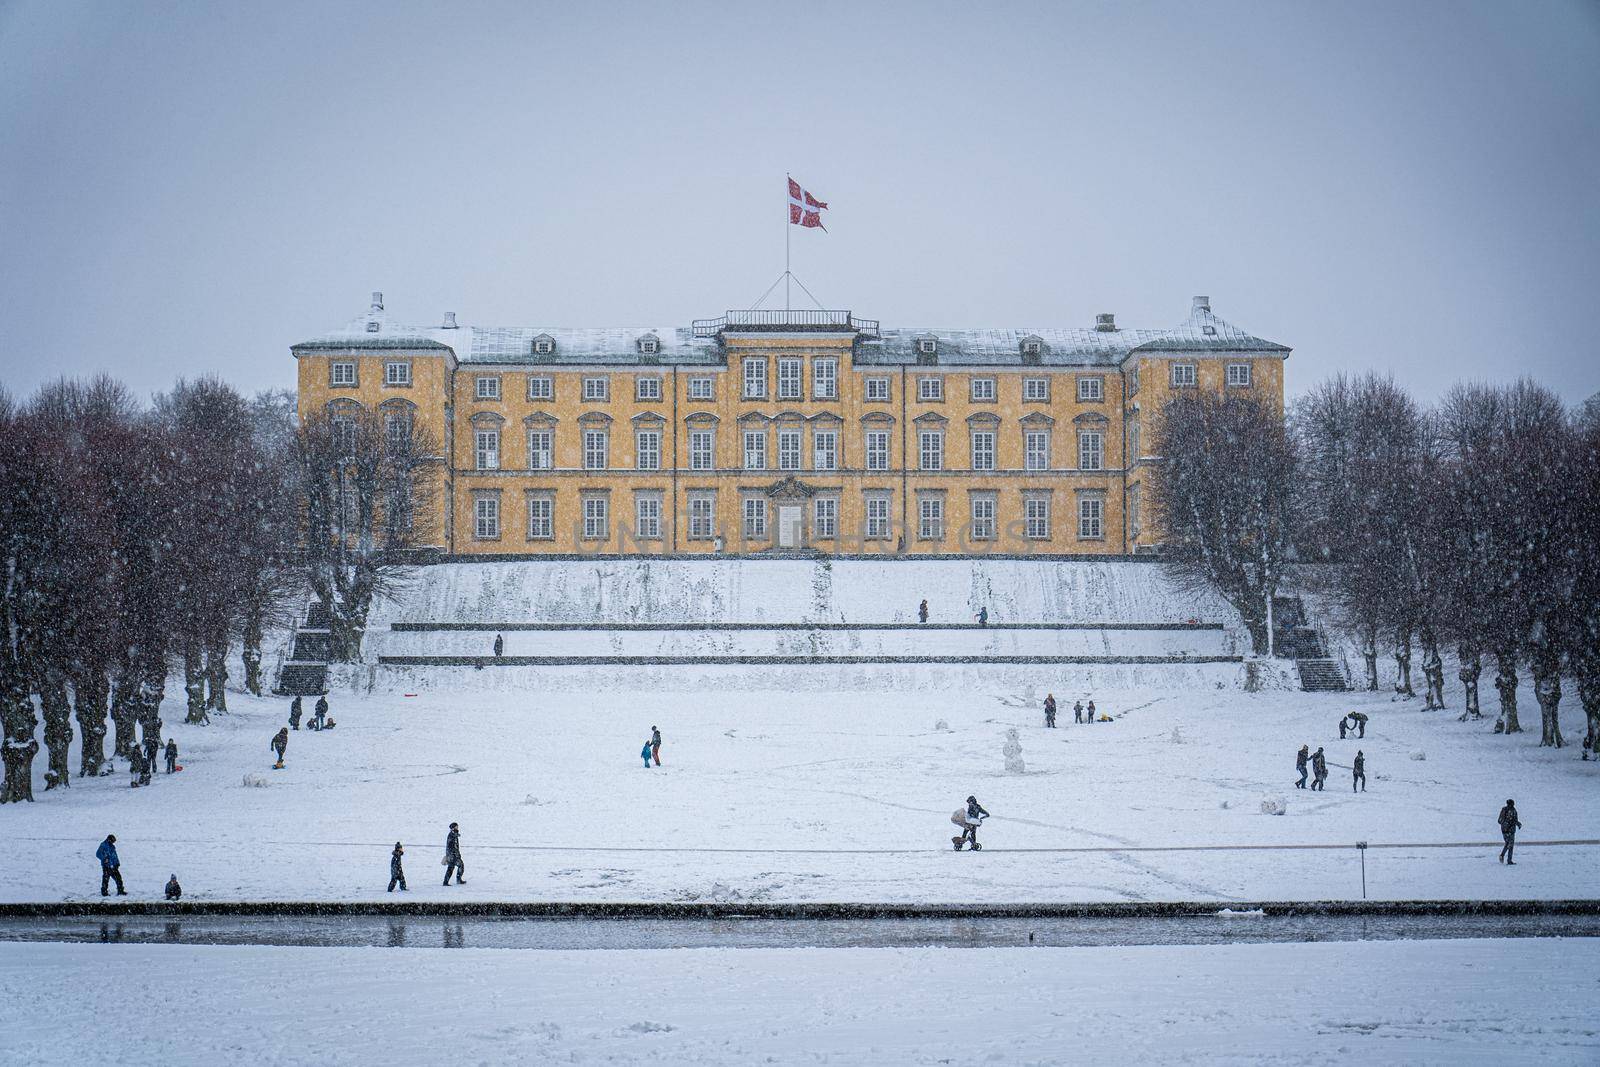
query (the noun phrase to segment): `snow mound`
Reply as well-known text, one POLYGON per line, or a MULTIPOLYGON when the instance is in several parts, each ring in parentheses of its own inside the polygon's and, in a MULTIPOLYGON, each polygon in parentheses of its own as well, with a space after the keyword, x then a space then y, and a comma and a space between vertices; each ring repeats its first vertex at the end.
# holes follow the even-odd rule
POLYGON ((1180 727, 1174 724, 1169 739, 1170 743, 1176 745, 1184 744, 1185 740, 1182 735, 1180 727))
POLYGON ((941 718, 935 721, 934 728, 935 732, 952 732, 948 722, 946 719, 941 718))
POLYGON ((242 786, 246 788, 266 788, 269 784, 269 779, 265 776, 255 773, 246 773, 243 777, 242 786))
POLYGON ((1286 814, 1287 806, 1286 798, 1281 795, 1265 796, 1261 801, 1260 807, 1263 814, 1280 816, 1286 814))
POLYGON ((1409 755, 1409 758, 1414 761, 1426 761, 1426 752, 1420 749, 1412 751, 1409 755))
POLYGON ((1237 910, 1228 908, 1224 908, 1214 913, 1220 917, 1261 917, 1265 915, 1264 909, 1249 909, 1237 910))

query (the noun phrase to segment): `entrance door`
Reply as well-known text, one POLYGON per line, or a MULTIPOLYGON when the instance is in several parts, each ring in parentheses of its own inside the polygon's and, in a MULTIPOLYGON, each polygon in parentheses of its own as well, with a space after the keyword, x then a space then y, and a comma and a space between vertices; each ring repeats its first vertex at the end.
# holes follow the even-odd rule
POLYGON ((802 540, 802 507, 798 505, 780 505, 778 509, 778 524, 779 548, 799 548, 802 540))

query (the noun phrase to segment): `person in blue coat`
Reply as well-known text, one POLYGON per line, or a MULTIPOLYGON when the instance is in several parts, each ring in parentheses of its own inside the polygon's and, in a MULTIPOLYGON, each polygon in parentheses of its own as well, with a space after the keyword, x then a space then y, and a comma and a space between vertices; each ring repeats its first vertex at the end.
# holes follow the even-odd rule
POLYGON ((652 744, 651 740, 647 739, 643 746, 641 753, 644 767, 648 770, 651 766, 652 748, 652 744))
POLYGON ((127 895, 120 871, 120 860, 115 845, 116 839, 114 835, 109 835, 98 847, 95 854, 102 866, 102 879, 101 892, 102 896, 109 896, 109 882, 115 881, 117 888, 117 895, 127 895))

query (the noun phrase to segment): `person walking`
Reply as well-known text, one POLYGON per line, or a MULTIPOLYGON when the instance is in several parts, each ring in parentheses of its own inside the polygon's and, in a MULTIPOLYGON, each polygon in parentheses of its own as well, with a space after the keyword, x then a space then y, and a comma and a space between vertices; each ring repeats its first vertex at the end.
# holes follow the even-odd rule
POLYGON ((299 730, 303 712, 303 704, 302 697, 297 695, 292 701, 288 720, 291 727, 295 732, 299 730))
POLYGON ((651 769, 652 746, 651 742, 648 738, 642 748, 641 753, 644 769, 651 769))
POLYGON ((1303 789, 1307 788, 1309 750, 1307 745, 1302 745, 1296 756, 1296 768, 1299 773, 1299 780, 1294 784, 1296 788, 1303 789))
POLYGON ((446 867, 443 884, 448 886, 453 872, 458 884, 464 884, 464 864, 461 853, 459 829, 458 824, 453 822, 449 826, 449 831, 445 845, 445 852, 443 861, 446 867))
POLYGON ((497 634, 494 641, 493 648, 493 654, 496 659, 502 658, 503 654, 504 644, 502 635, 497 634))
POLYGON ((1366 791, 1366 779, 1364 753, 1359 749, 1354 759, 1353 768, 1352 791, 1357 791, 1358 784, 1360 791, 1366 791))
POLYGON ((174 902, 179 901, 182 895, 182 889, 175 873, 173 873, 166 884, 164 890, 166 900, 174 902))
POLYGON ((176 772, 177 768, 178 749, 176 745, 175 739, 169 739, 165 747, 165 754, 166 770, 169 775, 176 772))
POLYGON ((391 854, 390 867, 390 879, 387 892, 393 892, 397 883, 401 891, 408 891, 403 870, 403 848, 401 842, 397 841, 391 854))
POLYGON ((131 779, 130 785, 134 788, 139 787, 143 773, 143 758, 141 750, 136 746, 129 751, 129 767, 131 779))
POLYGON ((1083 724, 1083 705, 1081 700, 1075 702, 1074 709, 1074 722, 1077 724, 1083 724))
POLYGON ((1327 768, 1326 759, 1323 748, 1320 746, 1312 755, 1311 760, 1313 775, 1312 790, 1325 791, 1325 784, 1327 776, 1327 768))
POLYGON ((660 753, 662 741, 661 734, 659 727, 653 725, 650 744, 651 755, 655 766, 661 766, 660 753))
POLYGON ((1508 865, 1514 865, 1514 842, 1516 831, 1522 827, 1513 799, 1508 798, 1498 817, 1498 821, 1502 834, 1504 843, 1499 856, 1500 861, 1508 865))
POLYGON ((929 615, 928 602, 924 598, 920 603, 918 611, 919 622, 924 624, 927 623, 929 615))
POLYGON ((315 728, 319 731, 324 728, 329 709, 329 705, 325 695, 320 696, 314 707, 315 716, 314 714, 315 728))
POLYGON ((288 727, 282 727, 269 743, 269 747, 277 753, 277 759, 273 769, 282 769, 284 765, 284 759, 288 738, 288 727))
POLYGON ((1339 736, 1341 740, 1346 739, 1349 722, 1348 716, 1342 716, 1339 721, 1339 736))
POLYGON ((1056 722, 1057 705, 1053 694, 1047 694, 1044 703, 1045 726, 1048 728, 1055 728, 1056 722))
POLYGON ((141 778, 141 784, 149 784, 151 776, 157 767, 161 748, 158 725, 157 730, 143 739, 144 753, 144 772, 141 778))
POLYGON ((1095 722, 1097 717, 1097 710, 1094 702, 1091 698, 1087 705, 1086 712, 1086 721, 1091 722, 1095 722))
POLYGON ((990 815, 978 802, 974 796, 969 796, 966 801, 965 809, 956 811, 956 821, 962 828, 962 833, 955 841, 955 846, 958 851, 962 843, 969 844, 972 850, 980 850, 977 834, 981 821, 990 815))
POLYGON ((120 861, 116 847, 116 839, 113 833, 108 835, 97 849, 95 854, 101 865, 102 874, 101 893, 103 897, 109 895, 109 883, 114 880, 118 889, 116 895, 128 895, 125 890, 123 879, 120 873, 120 861))

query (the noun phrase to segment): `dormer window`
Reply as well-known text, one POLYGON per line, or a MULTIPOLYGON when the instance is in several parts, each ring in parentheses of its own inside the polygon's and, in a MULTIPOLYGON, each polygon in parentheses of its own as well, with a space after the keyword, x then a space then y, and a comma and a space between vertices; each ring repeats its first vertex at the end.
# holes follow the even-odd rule
POLYGON ((555 347, 555 342, 553 338, 548 335, 540 335, 533 340, 533 350, 535 355, 549 355, 553 354, 555 347))
POLYGON ((1203 334, 1207 336, 1215 336, 1217 333, 1216 327, 1209 325, 1204 325, 1202 328, 1203 334))
POLYGON ((367 333, 377 333, 380 329, 380 323, 375 320, 367 322, 366 329, 367 333))
POLYGON ((934 338, 919 338, 917 341, 917 353, 921 356, 933 356, 937 354, 937 340, 934 338))
POLYGON ((652 335, 648 335, 640 338, 638 342, 639 352, 644 355, 654 355, 658 353, 660 343, 658 338, 652 335))
POLYGON ((1020 352, 1024 362, 1030 364, 1038 364, 1041 360, 1043 348, 1043 340, 1037 336, 1031 335, 1022 339, 1020 343, 1020 352))

